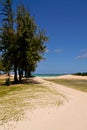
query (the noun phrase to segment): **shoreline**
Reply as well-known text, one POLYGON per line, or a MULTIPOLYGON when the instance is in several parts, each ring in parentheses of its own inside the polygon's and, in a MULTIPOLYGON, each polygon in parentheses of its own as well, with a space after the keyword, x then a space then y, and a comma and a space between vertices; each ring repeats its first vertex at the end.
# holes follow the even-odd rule
POLYGON ((50 76, 45 77, 41 77, 41 78, 46 79, 72 79, 83 80, 87 80, 87 76, 80 76, 74 75, 68 74, 70 75, 66 75, 56 76, 52 76, 48 77, 50 76))
MULTIPOLYGON (((61 74, 57 75, 58 74, 50 74, 52 75, 48 74, 47 75, 43 74, 42 76, 42 73, 40 77, 40 75, 37 75, 31 78, 36 78, 49 79, 74 79, 83 80, 87 80, 87 76, 82 76, 80 75, 81 76, 69 74, 63 74, 65 75, 61 74)), ((0 74, 0 79, 4 78, 2 79, 4 79, 8 77, 8 75, 6 74, 2 74, 1 76, 0 74)), ((12 78, 15 76, 12 74, 9 76, 12 78)))

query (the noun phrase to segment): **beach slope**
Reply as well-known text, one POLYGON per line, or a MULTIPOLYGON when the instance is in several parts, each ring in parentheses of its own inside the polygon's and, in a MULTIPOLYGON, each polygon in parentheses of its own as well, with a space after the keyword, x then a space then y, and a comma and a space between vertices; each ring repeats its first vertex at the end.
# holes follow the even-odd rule
MULTIPOLYGON (((82 92, 69 88, 65 87, 62 85, 61 85, 47 81, 46 80, 39 77, 35 77, 35 80, 39 82, 44 86, 44 85, 49 87, 51 88, 55 88, 55 90, 61 93, 65 96, 67 100, 63 103, 65 104, 60 105, 59 108, 54 107, 46 108, 39 108, 32 111, 31 115, 30 116, 30 112, 26 111, 27 119, 19 122, 14 128, 14 130, 87 130, 87 94, 86 92, 82 92)), ((1 126, 0 130, 7 130, 5 126, 4 129, 1 126)), ((68 76, 68 78, 70 77, 71 79, 71 77, 72 76, 68 76)), ((73 78, 75 78, 76 77, 72 77, 73 78)))

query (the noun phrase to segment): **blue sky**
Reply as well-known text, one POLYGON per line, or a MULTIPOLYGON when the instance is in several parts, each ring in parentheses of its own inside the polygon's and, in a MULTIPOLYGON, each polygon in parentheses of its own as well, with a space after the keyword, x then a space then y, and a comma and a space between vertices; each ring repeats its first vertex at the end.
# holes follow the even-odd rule
POLYGON ((27 4, 27 6, 29 2, 29 7, 31 12, 35 17, 35 19, 38 25, 42 28, 46 29, 48 37, 49 37, 48 46, 47 44, 48 51, 45 55, 46 60, 41 62, 38 67, 36 73, 72 73, 82 71, 80 72, 87 71, 87 1, 85 0, 43 0, 39 0, 33 1, 35 0, 30 0, 27 4))
MULTIPOLYGON (((49 40, 47 44, 47 51, 44 56, 46 60, 41 61, 38 65, 37 70, 36 68, 36 73, 70 73, 87 71, 87 0, 22 0, 26 7, 30 9, 31 15, 33 15, 38 26, 41 28, 46 30, 46 34, 49 38, 49 40)), ((19 1, 20 0, 13 0, 15 4, 16 5, 19 1)))

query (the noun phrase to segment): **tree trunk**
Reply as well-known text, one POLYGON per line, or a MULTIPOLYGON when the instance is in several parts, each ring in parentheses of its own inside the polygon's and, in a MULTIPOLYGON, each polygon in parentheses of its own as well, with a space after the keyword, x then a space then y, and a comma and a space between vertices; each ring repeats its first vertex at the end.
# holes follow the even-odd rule
POLYGON ((25 75, 26 79, 28 76, 27 75, 27 71, 25 69, 25 75))
POLYGON ((23 69, 22 67, 21 73, 22 79, 23 77, 23 69))
POLYGON ((14 65, 14 83, 18 83, 17 74, 17 67, 18 66, 14 65))
POLYGON ((8 71, 8 75, 7 73, 9 80, 10 78, 10 71, 8 71))
POLYGON ((27 73, 28 77, 29 77, 33 76, 31 75, 31 71, 28 71, 28 75, 27 73))
POLYGON ((22 70, 19 68, 18 72, 19 70, 19 82, 21 82, 22 78, 22 70))

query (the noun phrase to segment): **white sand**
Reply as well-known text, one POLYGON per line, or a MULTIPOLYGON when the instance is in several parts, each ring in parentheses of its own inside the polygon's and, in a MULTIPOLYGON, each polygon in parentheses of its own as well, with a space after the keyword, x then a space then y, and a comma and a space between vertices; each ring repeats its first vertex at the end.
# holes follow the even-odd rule
MULTIPOLYGON (((43 109, 38 108, 38 109, 32 111, 32 113, 31 113, 27 111, 26 114, 28 118, 27 120, 21 121, 17 124, 16 125, 14 129, 15 130, 87 130, 87 93, 74 90, 70 88, 64 87, 64 86, 53 83, 51 83, 48 81, 42 80, 44 79, 38 78, 37 77, 34 79, 40 82, 44 85, 46 85, 50 87, 55 87, 56 91, 58 91, 62 93, 63 94, 68 97, 69 101, 64 103, 64 104, 59 107, 59 109, 55 108, 43 109)), ((3 129, 3 127, 0 128, 0 130, 8 130, 7 127, 5 125, 3 129)), ((74 78, 75 77, 71 76, 70 77, 74 78)), ((13 129, 8 129, 10 130, 14 130, 13 129)), ((65 78, 69 78, 69 75, 68 77, 65 78)))
POLYGON ((51 77, 47 76, 49 77, 45 77, 42 79, 50 79, 48 78, 52 79, 50 78, 54 79, 56 78, 57 79, 80 79, 87 80, 87 76, 83 76, 71 75, 62 75, 60 76, 55 76, 51 77))

